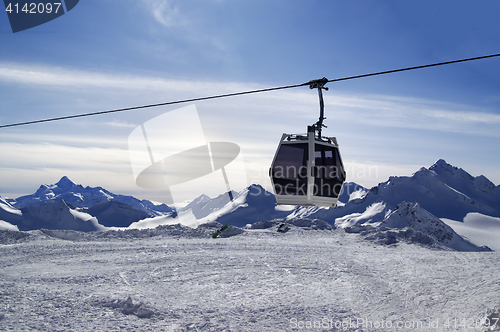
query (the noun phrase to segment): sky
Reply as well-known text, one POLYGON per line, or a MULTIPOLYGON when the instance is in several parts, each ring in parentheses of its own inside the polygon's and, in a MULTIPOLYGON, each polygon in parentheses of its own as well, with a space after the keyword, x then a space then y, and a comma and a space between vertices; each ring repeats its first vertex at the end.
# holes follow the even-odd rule
MULTIPOLYGON (((50 22, 13 34, 6 12, 0 13, 0 125, 250 90, 303 83, 323 77, 330 79, 484 55, 500 53, 500 35, 498 29, 500 1, 408 1, 264 0, 82 0, 69 12, 50 22)), ((35 192, 40 185, 56 183, 63 175, 85 186, 101 186, 112 192, 163 202, 169 201, 167 190, 141 188, 135 182, 129 136, 145 123, 161 125, 166 122, 164 115, 186 106, 194 106, 199 117, 193 121, 183 120, 183 114, 175 118, 177 131, 162 134, 171 142, 181 145, 203 136, 207 142, 229 142, 240 146, 237 181, 230 188, 237 191, 254 182, 271 189, 267 173, 282 133, 302 133, 320 116, 317 92, 306 87, 51 122, 0 129, 0 196, 13 198, 35 192)), ((327 84, 329 90, 324 92, 326 123, 323 135, 337 137, 348 179, 369 188, 394 176, 407 176, 442 159, 477 176, 483 174, 496 185, 500 183, 500 62, 500 57, 470 62, 327 84)), ((221 177, 181 188, 176 200, 191 199, 202 193, 214 196, 226 187, 212 184, 221 177)))

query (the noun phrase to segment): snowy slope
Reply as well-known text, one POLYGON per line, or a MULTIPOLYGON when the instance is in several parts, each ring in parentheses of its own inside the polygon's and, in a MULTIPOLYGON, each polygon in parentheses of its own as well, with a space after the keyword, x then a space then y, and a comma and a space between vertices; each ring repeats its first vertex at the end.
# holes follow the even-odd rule
MULTIPOLYGON (((0 195, 0 207, 4 212, 21 216, 22 214, 19 209, 18 209, 14 207, 2 197, 0 195)), ((1 218, 1 214, 0 216, 1 218)))
POLYGON ((127 227, 134 222, 150 217, 150 214, 143 211, 135 210, 127 204, 113 200, 97 204, 87 209, 81 209, 81 212, 84 212, 96 218, 101 225, 108 227, 127 227))
MULTIPOLYGON (((392 209, 387 207, 384 202, 376 202, 368 206, 362 213, 355 212, 335 219, 335 226, 345 229, 348 233, 360 233, 368 239, 378 243, 388 245, 400 242, 409 242, 431 247, 445 247, 459 251, 488 251, 488 248, 482 247, 487 244, 481 242, 473 244, 463 238, 452 228, 435 216, 421 207, 419 203, 413 202, 402 202, 392 209)), ((314 215, 329 212, 327 211, 319 210, 314 215)))
POLYGON ((477 213, 470 213, 465 217, 463 222, 443 218, 442 220, 448 225, 454 229, 457 233, 471 242, 476 244, 485 245, 496 251, 500 251, 500 218, 491 217, 477 213))
POLYGON ((342 187, 342 189, 338 198, 338 202, 343 203, 338 205, 342 205, 353 199, 359 198, 364 196, 369 190, 366 188, 354 182, 345 182, 342 187))
POLYGON ((0 230, 8 230, 17 231, 19 230, 17 226, 5 221, 0 219, 0 230))
POLYGON ((488 248, 481 248, 469 242, 456 233, 451 227, 447 225, 441 220, 424 209, 417 203, 412 203, 402 202, 381 222, 380 226, 395 229, 410 229, 419 233, 427 236, 439 244, 458 251, 489 251, 488 248))
POLYGON ((411 176, 390 177, 388 181, 381 183, 377 186, 370 189, 365 196, 359 195, 344 205, 335 209, 315 208, 300 208, 293 215, 302 217, 319 218, 331 222, 346 215, 363 214, 367 217, 379 219, 385 215, 386 210, 394 210, 398 204, 404 201, 409 202, 418 202, 421 207, 438 217, 462 221, 468 213, 475 212, 495 217, 500 217, 500 186, 496 186, 483 176, 473 177, 463 170, 448 164, 443 160, 439 160, 429 168, 422 168, 411 176), (376 215, 376 207, 381 215, 376 215), (373 213, 364 213, 371 209, 373 213), (385 210, 380 210, 383 205, 385 210))
POLYGON ((392 177, 386 182, 377 187, 372 193, 378 196, 384 201, 391 205, 397 204, 402 201, 409 201, 418 202, 425 209, 438 217, 448 218, 456 220, 463 220, 466 215, 471 212, 476 212, 500 218, 500 187, 496 186, 483 176, 474 177, 460 168, 449 165, 443 160, 439 160, 428 169, 422 168, 411 177, 392 177))
POLYGON ((205 195, 200 196, 188 204, 184 207, 177 210, 180 214, 184 212, 189 211, 193 214, 196 219, 200 219, 205 217, 214 212, 222 208, 231 201, 230 197, 236 197, 239 193, 232 191, 231 196, 227 193, 222 194, 214 198, 213 199, 205 195))
POLYGON ((228 202, 224 207, 213 212, 200 220, 201 223, 215 221, 223 224, 227 223, 234 226, 241 227, 261 221, 269 220, 286 217, 291 212, 276 206, 274 195, 268 192, 261 185, 253 184, 239 193, 232 202, 228 202))
POLYGON ((165 204, 158 205, 148 201, 142 201, 130 196, 120 195, 112 193, 101 187, 84 187, 71 181, 68 177, 64 176, 55 184, 49 185, 41 185, 37 191, 33 194, 20 197, 16 199, 10 200, 11 205, 19 209, 25 207, 39 205, 48 202, 53 202, 62 200, 76 208, 88 208, 98 204, 108 202, 113 200, 124 203, 136 210, 142 211, 152 216, 164 215, 173 211, 165 204))
POLYGON ((14 230, 18 230, 16 223, 22 221, 22 212, 14 207, 3 198, 0 195, 0 229, 14 230))
MULTIPOLYGON (((273 194, 267 191, 261 186, 257 184, 253 184, 240 192, 232 192, 233 200, 230 200, 229 194, 225 193, 214 198, 203 195, 177 209, 178 215, 171 215, 148 218, 141 220, 130 225, 129 227, 139 229, 152 228, 162 225, 170 225, 180 223, 187 226, 196 227, 202 224, 216 221, 222 224, 228 223, 234 226, 241 227, 258 222, 285 218, 301 207, 289 206, 276 206, 276 202, 273 194)), ((354 199, 366 194, 367 189, 355 183, 351 182, 341 194, 342 199, 346 202, 350 199, 354 199)))
POLYGON ((22 214, 22 218, 14 223, 19 229, 23 231, 41 229, 59 229, 85 231, 91 231, 102 230, 105 228, 98 223, 97 219, 88 214, 75 210, 63 201, 57 201, 34 206, 28 206, 21 209, 22 214))
POLYGON ((286 217, 294 207, 292 206, 288 207, 276 206, 274 195, 268 192, 260 185, 254 184, 237 193, 233 192, 233 201, 230 200, 228 193, 224 194, 212 199, 207 196, 203 195, 194 200, 189 204, 178 210, 178 216, 168 216, 145 219, 131 225, 130 228, 149 228, 164 225, 180 223, 190 227, 197 227, 202 224, 216 221, 224 225, 227 223, 233 226, 242 227, 256 222, 286 217))
MULTIPOLYGON (((235 237, 213 239, 209 236, 193 236, 196 231, 178 227, 176 235, 128 239, 134 230, 107 232, 85 233, 91 240, 67 241, 41 234, 7 245, 0 245, 0 329, 7 331, 326 331, 371 332, 404 331, 434 332, 499 331, 500 325, 495 326, 486 320, 500 315, 500 276, 498 272, 499 252, 474 252, 436 251, 402 243, 397 246, 376 246, 340 229, 311 231, 292 228, 288 233, 278 233, 273 229, 248 230, 235 237), (118 236, 95 239, 106 233, 118 236)), ((20 233, 3 231, 5 235, 16 236, 20 233)), ((64 232, 48 232, 60 237, 64 232)))

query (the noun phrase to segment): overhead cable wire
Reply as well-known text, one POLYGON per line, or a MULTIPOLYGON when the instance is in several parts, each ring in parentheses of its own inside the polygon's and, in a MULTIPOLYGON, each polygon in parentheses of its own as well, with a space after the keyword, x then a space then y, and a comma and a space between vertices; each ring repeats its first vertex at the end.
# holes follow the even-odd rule
POLYGON ((118 109, 95 112, 51 118, 11 124, 5 125, 0 125, 0 128, 11 127, 32 124, 54 121, 90 116, 113 113, 147 108, 169 105, 206 100, 227 97, 262 92, 284 89, 308 85, 309 83, 300 84, 278 87, 255 90, 225 94, 218 95, 205 97, 201 97, 168 102, 145 105, 118 109))
MULTIPOLYGON (((96 112, 65 116, 16 123, 3 125, 0 125, 0 128, 5 128, 40 123, 91 116, 142 109, 184 103, 207 100, 228 97, 279 90, 292 88, 310 85, 310 81, 305 83, 276 87, 239 92, 203 97, 194 98, 153 104, 116 109, 96 112)), ((366 74, 351 76, 328 80, 328 82, 336 82, 354 79, 407 71, 432 67, 470 61, 491 58, 500 56, 500 52, 499 54, 494 54, 470 58, 461 59, 424 65, 403 68, 366 74)))
POLYGON ((417 66, 398 69, 379 72, 354 76, 347 77, 328 80, 328 82, 335 82, 353 79, 368 77, 387 74, 400 72, 413 70, 426 68, 445 65, 482 59, 491 58, 500 56, 500 54, 494 54, 490 55, 476 57, 449 61, 430 64, 417 66))

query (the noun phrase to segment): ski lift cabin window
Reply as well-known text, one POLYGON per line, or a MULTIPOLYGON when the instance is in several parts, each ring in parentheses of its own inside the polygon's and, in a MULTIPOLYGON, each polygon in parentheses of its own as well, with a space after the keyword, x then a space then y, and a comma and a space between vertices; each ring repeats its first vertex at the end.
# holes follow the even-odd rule
POLYGON ((299 143, 297 144, 283 144, 277 154, 276 157, 273 169, 274 177, 273 175, 275 192, 279 194, 296 195, 307 195, 307 171, 308 149, 308 143, 299 143))
POLYGON ((335 146, 320 144, 315 144, 315 164, 313 167, 314 187, 315 191, 313 194, 317 196, 338 198, 342 184, 345 180, 343 168, 338 148, 335 146))

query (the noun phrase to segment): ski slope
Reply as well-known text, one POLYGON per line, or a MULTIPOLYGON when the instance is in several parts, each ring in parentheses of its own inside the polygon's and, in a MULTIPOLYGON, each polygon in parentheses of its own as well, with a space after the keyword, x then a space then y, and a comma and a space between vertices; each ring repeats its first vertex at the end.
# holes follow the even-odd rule
POLYGON ((215 228, 195 229, 179 226, 164 226, 163 233, 154 234, 152 230, 115 231, 106 233, 87 233, 68 231, 3 232, 0 248, 0 330, 7 331, 250 331, 469 331, 499 330, 500 326, 486 327, 487 318, 495 319, 500 311, 500 276, 498 272, 499 252, 463 252, 436 250, 412 244, 400 243, 391 246, 375 245, 356 234, 347 233, 343 229, 307 230, 292 225, 287 233, 276 233, 275 228, 261 229, 248 229, 236 236, 213 239, 209 236, 215 228))
POLYGON ((477 213, 470 213, 464 218, 463 222, 442 218, 443 221, 449 226, 453 228, 456 233, 473 243, 478 244, 485 245, 495 251, 500 251, 500 218, 491 217, 477 213))

